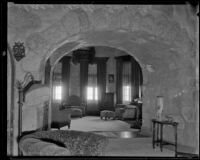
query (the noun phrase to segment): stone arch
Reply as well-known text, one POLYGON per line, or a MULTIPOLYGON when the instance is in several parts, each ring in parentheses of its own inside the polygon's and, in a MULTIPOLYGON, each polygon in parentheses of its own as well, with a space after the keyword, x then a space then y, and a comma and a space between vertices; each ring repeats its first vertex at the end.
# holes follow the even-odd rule
MULTIPOLYGON (((135 54, 129 49, 125 47, 121 46, 118 46, 114 44, 101 43, 87 43, 87 39, 85 39, 85 43, 83 39, 81 39, 82 41, 81 43, 78 39, 75 41, 69 42, 67 38, 66 40, 56 46, 50 50, 49 51, 47 54, 47 56, 41 60, 40 71, 41 72, 40 74, 41 76, 43 80, 44 78, 43 76, 45 72, 45 65, 47 61, 50 57, 55 56, 53 59, 57 59, 53 61, 55 63, 50 65, 54 67, 55 65, 62 57, 71 52, 82 47, 97 46, 102 46, 114 48, 120 50, 121 50, 134 57, 135 59, 141 67, 142 71, 142 73, 144 73, 143 77, 143 81, 146 82, 147 80, 147 72, 148 72, 146 68, 146 64, 135 54)), ((78 37, 76 36, 78 35, 74 36, 74 37, 78 37)), ((108 33, 105 34, 108 35, 108 33)), ((72 40, 73 38, 73 37, 71 38, 72 40)))
MULTIPOLYGON (((163 13, 156 17, 152 14, 148 13, 144 13, 138 9, 133 13, 130 8, 126 9, 118 10, 113 10, 113 12, 108 11, 102 8, 96 8, 91 11, 87 11, 82 8, 76 8, 72 9, 62 16, 60 20, 58 20, 57 24, 54 24, 45 30, 40 32, 40 36, 41 42, 38 41, 33 43, 34 40, 34 36, 27 38, 31 43, 27 43, 33 46, 41 45, 43 43, 43 49, 40 53, 41 58, 43 59, 50 54, 57 48, 67 41, 66 36, 69 42, 76 41, 80 41, 81 39, 77 37, 82 34, 87 34, 88 32, 109 31, 113 31, 117 30, 122 32, 126 32, 131 34, 135 34, 135 31, 139 32, 143 32, 152 35, 152 37, 160 37, 169 44, 174 40, 175 42, 175 47, 181 48, 183 41, 179 40, 188 33, 178 32, 181 31, 180 25, 174 21, 173 17, 169 17, 163 13), (114 17, 115 13, 121 13, 120 16, 115 16, 114 17), (95 23, 98 19, 98 24, 95 23)), ((36 52, 38 47, 34 47, 36 52)), ((187 42, 186 38, 183 40, 187 42)), ((37 35, 38 37, 38 33, 34 33, 37 35)), ((43 60, 40 62, 44 62, 43 60)))
MULTIPOLYGON (((61 54, 57 57, 55 59, 52 63, 51 67, 50 76, 50 87, 52 90, 52 78, 54 69, 59 60, 63 58, 63 57, 71 52, 80 48, 80 46, 77 47, 75 47, 71 49, 63 51, 62 54, 61 54)), ((147 73, 146 69, 143 67, 142 67, 143 65, 136 56, 135 58, 133 54, 132 54, 124 48, 109 46, 111 45, 103 45, 104 46, 102 47, 107 47, 114 48, 118 50, 121 50, 132 56, 138 63, 142 71, 143 82, 146 81, 147 73)), ((50 129, 51 118, 50 118, 52 113, 51 112, 52 99, 50 99, 49 103, 50 103, 49 111, 48 116, 49 114, 48 118, 49 116, 48 120, 49 120, 48 126, 50 129)), ((50 55, 49 55, 44 64, 44 68, 45 66, 46 61, 47 63, 48 58, 49 58, 54 54, 56 54, 56 51, 60 49, 62 46, 58 48, 50 55)), ((81 47, 85 47, 98 46, 102 46, 102 45, 97 45, 93 44, 89 45, 88 44, 84 44, 82 45, 81 46, 81 47)), ((42 75, 45 75, 45 68, 42 70, 44 70, 43 72, 44 74, 42 75)), ((50 92, 51 97, 52 97, 52 92, 50 92)))

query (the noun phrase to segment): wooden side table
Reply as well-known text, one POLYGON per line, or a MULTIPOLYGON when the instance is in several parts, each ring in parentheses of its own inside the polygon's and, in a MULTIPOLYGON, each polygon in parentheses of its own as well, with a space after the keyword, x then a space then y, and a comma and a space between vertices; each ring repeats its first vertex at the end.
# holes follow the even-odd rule
POLYGON ((154 119, 152 119, 153 127, 153 135, 152 142, 153 148, 155 148, 155 144, 160 145, 160 149, 162 153, 163 145, 174 145, 175 147, 175 157, 177 157, 177 129, 178 123, 176 122, 165 121, 161 121, 154 119), (175 143, 171 143, 164 141, 163 140, 163 126, 166 125, 172 125, 174 129, 174 131, 175 143), (160 129, 160 133, 159 131, 160 129))

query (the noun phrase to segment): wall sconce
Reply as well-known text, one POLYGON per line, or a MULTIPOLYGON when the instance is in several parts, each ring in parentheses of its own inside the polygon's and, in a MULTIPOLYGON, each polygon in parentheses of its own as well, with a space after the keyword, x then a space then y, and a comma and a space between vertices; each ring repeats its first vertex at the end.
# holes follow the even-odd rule
POLYGON ((14 47, 13 45, 13 50, 14 56, 17 61, 20 61, 24 56, 25 58, 25 50, 24 43, 20 42, 15 42, 14 47))

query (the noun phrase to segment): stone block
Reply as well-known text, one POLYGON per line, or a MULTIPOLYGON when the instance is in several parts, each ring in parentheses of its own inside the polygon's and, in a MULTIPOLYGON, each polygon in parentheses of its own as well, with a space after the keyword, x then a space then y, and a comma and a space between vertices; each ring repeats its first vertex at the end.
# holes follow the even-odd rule
POLYGON ((112 29, 110 30, 115 29, 119 29, 121 27, 120 20, 120 16, 119 12, 115 11, 116 12, 109 13, 108 16, 109 21, 108 22, 109 29, 112 29))
POLYGON ((100 30, 108 28, 108 18, 105 11, 102 9, 97 9, 93 11, 93 17, 92 21, 93 21, 92 23, 94 27, 95 30, 100 30))
POLYGON ((177 23, 170 23, 169 28, 166 33, 165 36, 166 34, 165 39, 169 41, 171 42, 176 40, 174 39, 178 36, 180 36, 179 31, 180 33, 181 29, 177 23))
POLYGON ((129 29, 130 27, 130 16, 131 16, 129 12, 127 10, 123 10, 120 14, 120 24, 121 28, 125 29, 129 29))
POLYGON ((77 15, 79 19, 80 25, 80 32, 84 32, 89 30, 90 28, 90 24, 91 26, 89 19, 87 12, 86 12, 82 9, 77 9, 73 11, 77 14, 77 15))
POLYGON ((55 23, 46 29, 41 33, 45 39, 47 39, 50 44, 53 44, 67 37, 66 29, 64 27, 61 22, 59 22, 59 21, 55 23))
POLYGON ((131 28, 132 32, 140 30, 140 25, 142 17, 137 11, 134 15, 132 15, 130 19, 131 23, 131 28))
POLYGON ((35 72, 33 71, 39 72, 40 67, 41 57, 35 54, 34 52, 30 51, 29 52, 28 56, 27 56, 21 60, 21 69, 25 71, 26 72, 33 72, 31 71, 35 72))
POLYGON ((180 89, 175 87, 171 88, 170 88, 168 92, 169 98, 172 99, 176 97, 177 97, 177 96, 180 91, 180 89))
POLYGON ((19 30, 22 34, 27 32, 28 31, 38 29, 41 25, 41 19, 38 15, 31 12, 29 12, 23 9, 21 9, 18 7, 10 7, 8 11, 8 27, 11 28, 16 29, 15 31, 19 30))
POLYGON ((80 21, 78 16, 75 12, 71 11, 67 13, 61 18, 60 22, 64 25, 64 29, 65 29, 68 35, 72 35, 78 33, 80 30, 80 21))
POLYGON ((193 122, 194 124, 196 117, 195 108, 191 106, 186 106, 188 107, 183 107, 181 110, 181 112, 185 120, 186 121, 188 122, 186 123, 192 123, 193 122))
POLYGON ((149 14, 149 15, 144 16, 141 20, 141 30, 145 31, 151 34, 153 34, 155 30, 155 21, 153 16, 149 14))
POLYGON ((41 57, 47 52, 49 45, 49 44, 45 38, 43 37, 41 33, 37 32, 35 33, 33 33, 28 36, 26 40, 26 45, 29 49, 29 50, 33 51, 33 52, 41 57))
POLYGON ((155 35, 159 36, 163 38, 167 38, 166 37, 171 27, 171 24, 167 18, 167 16, 166 18, 163 14, 162 16, 159 16, 155 18, 155 22, 154 27, 155 25, 154 31, 155 35))

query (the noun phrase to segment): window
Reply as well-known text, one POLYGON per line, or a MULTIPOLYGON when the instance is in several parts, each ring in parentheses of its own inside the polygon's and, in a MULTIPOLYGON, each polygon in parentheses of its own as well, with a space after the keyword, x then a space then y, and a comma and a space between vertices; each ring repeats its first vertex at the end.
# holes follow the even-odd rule
POLYGON ((87 99, 90 100, 98 100, 98 92, 97 87, 95 87, 89 86, 91 87, 87 87, 87 99))
POLYGON ((131 86, 130 86, 126 85, 128 86, 123 86, 123 101, 126 102, 130 102, 131 100, 131 86))
POLYGON ((55 86, 55 93, 54 91, 55 95, 54 93, 54 99, 57 100, 61 100, 62 98, 62 88, 60 84, 59 86, 55 86))
POLYGON ((122 98, 124 104, 131 102, 131 65, 130 61, 126 61, 128 62, 124 62, 122 68, 123 66, 122 71, 122 86, 123 86, 122 90, 123 100, 122 98))
POLYGON ((88 77, 88 81, 87 94, 87 100, 92 101, 97 101, 98 99, 98 95, 97 80, 97 68, 96 64, 92 64, 94 65, 89 65, 88 77))
POLYGON ((57 63, 53 73, 53 100, 57 101, 61 101, 62 99, 63 88, 62 87, 62 74, 61 76, 62 68, 62 63, 58 63, 58 65, 57 63))

